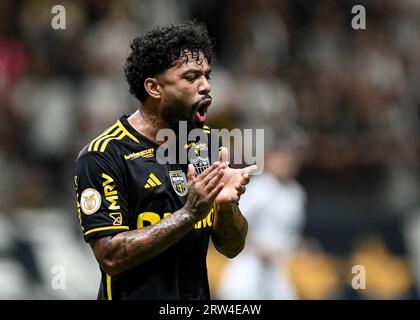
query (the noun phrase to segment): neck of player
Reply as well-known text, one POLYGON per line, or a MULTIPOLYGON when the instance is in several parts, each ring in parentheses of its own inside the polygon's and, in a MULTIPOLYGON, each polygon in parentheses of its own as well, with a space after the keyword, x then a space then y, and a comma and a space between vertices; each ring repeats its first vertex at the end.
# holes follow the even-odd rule
POLYGON ((130 116, 128 119, 129 124, 137 131, 144 136, 158 144, 162 144, 164 141, 157 141, 156 138, 157 133, 160 129, 167 128, 167 125, 159 116, 144 110, 142 105, 142 107, 130 116))

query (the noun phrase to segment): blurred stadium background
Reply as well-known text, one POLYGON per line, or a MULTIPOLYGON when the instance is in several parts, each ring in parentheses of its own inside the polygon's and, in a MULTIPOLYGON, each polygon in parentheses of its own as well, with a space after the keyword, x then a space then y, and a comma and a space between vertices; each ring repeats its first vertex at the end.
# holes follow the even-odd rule
MULTIPOLYGON (((274 193, 268 188, 254 188, 255 199, 265 196, 301 205, 295 215, 288 204, 268 213, 262 209, 250 217, 249 244, 258 247, 258 241, 265 238, 270 245, 277 241, 280 247, 268 254, 275 263, 270 272, 279 273, 283 284, 270 289, 264 274, 253 274, 257 290, 244 297, 268 299, 278 297, 302 299, 418 299, 420 287, 419 133, 420 107, 420 0, 349 1, 263 0, 240 1, 94 0, 79 1, 1 0, 0 9, 0 299, 95 299, 99 280, 97 264, 79 229, 72 184, 72 165, 79 150, 123 113, 134 112, 138 103, 129 95, 122 71, 130 39, 150 27, 195 18, 206 23, 216 40, 218 56, 211 80, 214 101, 211 111, 211 126, 230 128, 266 128, 267 148, 278 141, 304 146, 297 159, 293 148, 284 148, 279 157, 272 157, 273 166, 285 171, 302 193, 296 198, 274 193), (357 4, 365 5, 367 15, 367 30, 353 30, 351 8, 357 4), (56 4, 65 5, 67 30, 53 30, 51 7, 56 4), (353 265, 363 265, 366 270, 366 290, 354 290, 351 286, 353 265), (54 266, 62 266, 66 272, 66 290, 53 290, 54 266)), ((242 298, 229 288, 230 284, 241 290, 227 271, 236 260, 226 260, 211 249, 208 264, 213 298, 242 298)), ((247 250, 241 261, 244 270, 259 270, 246 265, 269 258, 257 256, 257 250, 247 250)))

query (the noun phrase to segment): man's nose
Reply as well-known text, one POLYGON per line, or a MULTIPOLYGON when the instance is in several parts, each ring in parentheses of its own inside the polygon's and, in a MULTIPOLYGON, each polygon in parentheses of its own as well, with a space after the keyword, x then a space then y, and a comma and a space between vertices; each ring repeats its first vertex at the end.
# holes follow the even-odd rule
POLYGON ((200 84, 199 89, 199 93, 204 95, 210 93, 211 89, 211 86, 207 78, 205 77, 203 77, 203 79, 200 84))

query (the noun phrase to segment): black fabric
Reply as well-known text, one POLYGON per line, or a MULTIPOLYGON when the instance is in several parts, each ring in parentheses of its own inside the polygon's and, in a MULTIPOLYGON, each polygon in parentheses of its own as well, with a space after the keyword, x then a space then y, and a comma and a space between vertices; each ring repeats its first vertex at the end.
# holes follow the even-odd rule
MULTIPOLYGON (((75 178, 78 214, 86 242, 95 238, 113 235, 147 226, 156 222, 181 208, 185 203, 187 195, 181 196, 175 190, 171 182, 170 171, 181 170, 186 179, 188 166, 184 164, 159 164, 156 159, 156 151, 159 146, 140 134, 128 123, 127 116, 123 116, 106 134, 95 139, 80 152, 75 165, 75 178), (91 199, 88 203, 82 196, 90 193, 83 193, 86 189, 98 191, 101 198, 100 208, 94 213, 86 214, 82 208, 93 207, 97 202, 91 199), (153 173, 152 183, 149 182, 153 173), (156 179, 162 184, 157 185, 156 179)), ((101 269, 102 277, 97 299, 132 299, 210 299, 206 263, 206 258, 213 217, 212 210, 206 219, 200 222, 183 238, 158 256, 114 277, 108 277, 101 269)))

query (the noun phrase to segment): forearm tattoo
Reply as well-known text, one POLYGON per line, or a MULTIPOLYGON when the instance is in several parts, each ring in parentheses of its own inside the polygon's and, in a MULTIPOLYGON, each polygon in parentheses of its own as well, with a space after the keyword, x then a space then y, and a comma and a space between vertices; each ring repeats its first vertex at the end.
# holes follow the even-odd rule
POLYGON ((104 270, 112 274, 117 274, 122 272, 155 257, 164 251, 185 235, 194 227, 195 221, 192 213, 182 208, 171 215, 161 220, 156 224, 139 229, 120 233, 115 236, 101 238, 91 243, 98 260, 101 264, 104 270))

